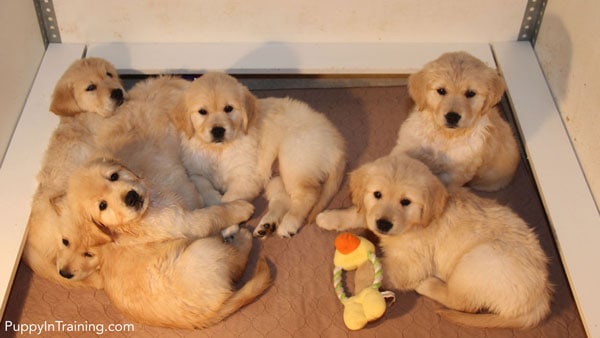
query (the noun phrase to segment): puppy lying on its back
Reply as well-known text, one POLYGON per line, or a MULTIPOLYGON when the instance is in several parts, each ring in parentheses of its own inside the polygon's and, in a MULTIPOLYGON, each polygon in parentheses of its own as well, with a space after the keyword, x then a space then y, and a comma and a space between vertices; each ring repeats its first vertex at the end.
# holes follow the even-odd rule
POLYGON ((408 86, 410 95, 415 102, 416 108, 402 125, 399 132, 397 144, 392 153, 405 153, 426 163, 435 174, 446 184, 452 186, 461 186, 467 184, 476 189, 490 191, 497 190, 507 185, 512 180, 519 161, 519 154, 516 142, 510 126, 502 118, 496 106, 503 94, 505 86, 502 79, 495 70, 488 67, 481 61, 464 52, 445 53, 437 59, 427 64, 418 72, 410 76, 408 86))
MULTIPOLYGON (((271 282, 269 269, 264 259, 259 261, 254 275, 240 290, 234 290, 234 285, 244 272, 252 244, 252 237, 248 230, 227 226, 247 220, 253 212, 253 206, 245 201, 235 201, 191 211, 187 211, 162 202, 165 195, 148 187, 143 179, 117 162, 98 159, 77 171, 71 178, 65 201, 69 216, 63 236, 72 235, 80 252, 93 252, 99 256, 99 269, 104 281, 104 289, 116 307, 133 320, 150 325, 184 328, 202 328, 216 323, 252 301, 268 288, 271 282), (224 238, 220 232, 226 228, 224 238)), ((71 250, 75 247, 72 242, 70 247, 65 246, 61 251, 67 256, 78 256, 71 250)))
MULTIPOLYGON (((68 177, 75 169, 86 161, 96 148, 94 137, 97 128, 107 121, 124 101, 126 95, 115 68, 107 61, 97 58, 88 58, 76 61, 68 68, 56 84, 52 98, 50 110, 60 116, 60 121, 51 138, 43 160, 41 169, 37 176, 38 186, 32 201, 32 208, 28 224, 28 233, 23 255, 24 260, 35 273, 43 277, 67 286, 88 286, 99 288, 103 285, 98 274, 74 274, 70 269, 60 270, 56 261, 57 250, 62 241, 58 227, 62 224, 61 211, 55 202, 65 194, 68 177)), ((87 269, 85 261, 83 267, 73 266, 73 270, 87 269)))
POLYGON ((482 327, 509 327, 526 328, 535 326, 549 314, 552 289, 548 280, 547 259, 535 234, 526 223, 509 209, 489 200, 478 197, 464 188, 446 188, 423 163, 403 155, 385 157, 364 165, 351 174, 350 185, 354 207, 344 210, 334 210, 321 213, 317 218, 317 224, 326 229, 343 230, 350 226, 366 226, 380 237, 385 274, 384 281, 385 287, 401 290, 414 290, 441 303, 449 309, 439 311, 444 317, 461 324, 482 327))

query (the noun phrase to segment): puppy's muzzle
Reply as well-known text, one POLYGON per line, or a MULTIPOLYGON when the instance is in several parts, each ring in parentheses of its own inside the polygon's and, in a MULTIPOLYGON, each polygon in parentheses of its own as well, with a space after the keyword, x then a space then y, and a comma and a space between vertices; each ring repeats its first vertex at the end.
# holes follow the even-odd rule
POLYGON ((130 190, 126 195, 124 199, 125 204, 129 207, 138 210, 142 208, 144 201, 143 197, 138 194, 135 190, 130 190))
POLYGON ((66 270, 61 269, 60 268, 59 273, 63 278, 70 279, 74 277, 74 275, 68 271, 66 270))
POLYGON ((124 101, 124 94, 122 89, 113 89, 111 92, 110 98, 116 102, 119 107, 124 101))
POLYGON ((386 233, 390 231, 392 229, 393 225, 391 222, 383 218, 379 218, 381 219, 377 219, 376 222, 377 230, 382 233, 386 233))
POLYGON ((452 111, 445 114, 446 126, 450 128, 456 128, 461 118, 461 115, 455 112, 452 112, 452 111))
POLYGON ((220 143, 224 141, 226 130, 224 127, 219 126, 215 126, 210 131, 212 136, 213 142, 218 143, 220 143))

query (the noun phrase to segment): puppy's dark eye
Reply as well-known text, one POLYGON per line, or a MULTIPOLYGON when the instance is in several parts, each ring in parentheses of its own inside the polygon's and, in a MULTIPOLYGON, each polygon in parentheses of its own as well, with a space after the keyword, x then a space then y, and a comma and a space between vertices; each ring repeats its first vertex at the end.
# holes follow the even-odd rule
POLYGON ((447 93, 446 89, 444 88, 438 88, 437 91, 438 94, 442 96, 446 95, 447 93))
POLYGON ((90 84, 86 89, 86 91, 93 91, 97 89, 95 88, 97 88, 95 84, 90 84))
POLYGON ((84 255, 84 257, 89 258, 95 257, 94 256, 93 254, 89 252, 85 252, 84 255))
POLYGON ((70 243, 68 239, 64 238, 62 240, 63 245, 67 247, 68 247, 70 243))
POLYGON ((409 199, 403 198, 402 200, 401 198, 400 204, 403 206, 407 206, 411 204, 411 200, 409 199))
POLYGON ((197 112, 201 115, 206 115, 207 113, 206 109, 201 109, 197 112))
POLYGON ((107 202, 103 200, 103 202, 102 200, 99 204, 99 210, 102 211, 106 209, 108 205, 107 206, 107 202))
POLYGON ((233 107, 230 105, 226 105, 224 108, 224 112, 227 113, 229 113, 233 111, 233 107))
POLYGON ((106 75, 111 78, 113 78, 113 74, 109 72, 106 72, 106 75))
POLYGON ((115 172, 116 173, 112 173, 109 179, 109 180, 113 182, 118 180, 119 178, 119 174, 115 172))
POLYGON ((379 191, 375 191, 373 194, 373 196, 377 199, 381 199, 382 195, 383 194, 379 191))
POLYGON ((465 93, 465 97, 470 98, 474 97, 477 94, 472 90, 467 90, 465 93))

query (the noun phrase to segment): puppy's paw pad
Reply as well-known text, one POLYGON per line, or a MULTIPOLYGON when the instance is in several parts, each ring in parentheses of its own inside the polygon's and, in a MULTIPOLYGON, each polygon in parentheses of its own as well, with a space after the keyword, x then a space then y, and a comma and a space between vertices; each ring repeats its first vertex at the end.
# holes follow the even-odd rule
POLYGON ((274 232, 277 228, 277 227, 276 223, 263 223, 256 228, 253 233, 254 237, 262 238, 267 236, 274 232))
POLYGON ((295 236, 296 234, 296 232, 280 233, 278 231, 279 236, 282 238, 291 238, 295 236))

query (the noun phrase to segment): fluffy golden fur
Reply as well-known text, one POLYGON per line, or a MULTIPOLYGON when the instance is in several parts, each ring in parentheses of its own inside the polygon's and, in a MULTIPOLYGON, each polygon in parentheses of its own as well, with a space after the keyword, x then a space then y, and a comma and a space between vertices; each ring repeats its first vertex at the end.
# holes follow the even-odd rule
POLYGON ((312 110, 307 104, 288 98, 274 98, 256 99, 248 89, 232 77, 222 73, 209 73, 195 80, 182 97, 172 114, 172 120, 181 133, 184 163, 206 201, 211 204, 239 199, 252 200, 265 188, 269 204, 268 211, 254 231, 254 236, 263 237, 275 230, 282 237, 292 237, 307 219, 311 221, 317 213, 325 207, 339 188, 345 166, 345 145, 342 137, 331 122, 324 115, 312 110), (273 163, 278 163, 279 176, 271 179, 273 163))
POLYGON ((415 290, 420 294, 436 300, 448 308, 439 311, 441 315, 460 324, 482 327, 509 327, 526 328, 535 326, 549 314, 552 290, 548 280, 547 259, 535 234, 526 223, 508 208, 486 199, 481 198, 460 187, 447 189, 423 163, 409 157, 400 155, 385 157, 364 165, 351 174, 350 181, 353 209, 325 211, 317 217, 317 225, 327 229, 343 230, 350 226, 365 226, 378 235, 383 253, 382 262, 385 272, 384 287, 402 290, 415 290))
MULTIPOLYGON (((96 274, 84 281, 87 276, 73 275, 67 270, 61 271, 56 261, 57 250, 62 241, 58 228, 62 221, 61 211, 56 202, 64 195, 68 177, 77 167, 86 161, 97 147, 93 136, 99 126, 106 122, 123 102, 126 96, 116 70, 108 61, 97 58, 88 58, 76 61, 68 68, 56 84, 49 109, 60 117, 60 121, 51 138, 43 160, 41 169, 37 176, 38 186, 32 202, 32 208, 28 225, 28 233, 23 255, 24 260, 36 274, 67 286, 89 286, 97 288, 101 287, 101 281, 96 274), (72 277, 67 279, 62 276, 72 277)), ((87 263, 82 262, 85 268, 87 263)), ((74 265, 75 270, 80 269, 74 265)))
POLYGON ((118 162, 97 158, 71 176, 65 201, 70 220, 64 228, 63 237, 70 242, 61 249, 68 256, 73 256, 72 249, 76 247, 85 252, 98 254, 98 267, 104 282, 104 289, 116 307, 133 320, 150 325, 183 328, 202 328, 218 322, 257 297, 269 287, 271 280, 269 269, 264 259, 259 261, 254 275, 240 290, 235 290, 235 284, 244 272, 252 244, 252 237, 249 231, 232 225, 247 220, 253 212, 253 206, 245 201, 236 201, 190 211, 161 201, 165 195, 149 186, 147 182, 118 162), (67 237, 73 234, 74 242, 67 237))
MULTIPOLYGON (((178 136, 174 128, 170 125, 167 113, 172 109, 178 96, 187 85, 187 81, 173 77, 156 77, 139 83, 130 91, 130 99, 119 108, 119 113, 95 128, 95 145, 91 160, 105 163, 94 166, 94 174, 102 175, 107 179, 102 186, 91 173, 92 169, 88 168, 89 178, 81 174, 69 177, 80 177, 82 189, 71 189, 70 198, 83 203, 84 197, 95 196, 97 204, 103 204, 104 208, 97 205, 93 217, 86 213, 77 214, 70 209, 74 203, 68 203, 62 198, 55 198, 54 203, 56 209, 69 214, 63 221, 57 264, 62 277, 75 280, 85 278, 99 268, 99 249, 92 253, 89 248, 98 246, 95 242, 83 245, 89 241, 87 232, 67 227, 70 223, 81 224, 91 221, 104 230, 107 234, 132 231, 146 240, 152 236, 159 238, 169 238, 185 234, 185 230, 171 224, 189 225, 184 221, 186 212, 203 206, 198 193, 186 173, 180 160, 178 136), (158 227, 148 225, 140 229, 136 229, 140 216, 147 215, 162 215, 164 226, 158 227), (147 185, 153 188, 154 196, 148 198, 147 185), (136 174, 122 167, 121 163, 126 163, 136 174), (128 191, 122 192, 117 186, 130 187, 128 191)), ((70 182, 71 186, 77 186, 75 182, 70 182)), ((189 233, 194 234, 192 226, 189 233)))
POLYGON ((447 185, 460 186, 467 184, 476 189, 488 191, 497 190, 510 183, 518 165, 519 155, 517 144, 510 126, 502 118, 496 105, 500 101, 505 89, 504 82, 497 72, 466 52, 445 53, 437 59, 427 64, 419 71, 409 77, 408 89, 416 107, 401 127, 394 153, 403 152, 426 163, 435 174, 447 185))

